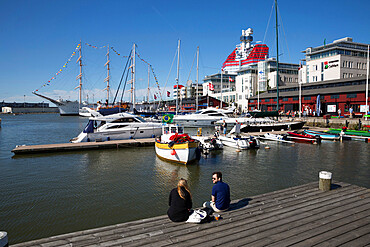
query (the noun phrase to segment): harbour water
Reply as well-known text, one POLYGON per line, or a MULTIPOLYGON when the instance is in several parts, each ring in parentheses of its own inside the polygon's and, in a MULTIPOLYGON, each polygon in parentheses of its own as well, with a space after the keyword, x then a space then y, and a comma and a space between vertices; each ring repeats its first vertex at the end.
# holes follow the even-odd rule
POLYGON ((211 176, 213 171, 223 171, 224 181, 230 184, 232 200, 277 190, 318 180, 318 172, 324 170, 332 171, 335 180, 370 188, 370 144, 356 141, 334 142, 324 142, 320 145, 314 145, 301 143, 287 144, 268 142, 269 149, 251 150, 238 153, 233 149, 229 148, 214 153, 194 164, 187 166, 171 164, 157 158, 153 147, 120 149, 116 150, 96 150, 49 154, 13 156, 11 150, 17 145, 30 144, 63 143, 76 136, 85 126, 87 119, 78 117, 62 117, 56 114, 31 114, 27 115, 1 115, 2 123, 0 130, 0 230, 7 231, 11 244, 76 231, 88 229, 165 214, 167 210, 169 192, 176 184, 179 178, 188 179, 193 197, 193 207, 200 207, 204 201, 209 199, 212 186, 211 176))

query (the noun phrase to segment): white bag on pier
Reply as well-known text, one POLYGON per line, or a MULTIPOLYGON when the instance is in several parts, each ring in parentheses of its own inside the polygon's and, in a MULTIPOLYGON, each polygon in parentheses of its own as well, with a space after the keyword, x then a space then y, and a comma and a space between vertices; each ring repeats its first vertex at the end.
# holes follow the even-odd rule
POLYGON ((207 212, 203 210, 199 209, 195 209, 197 210, 194 210, 192 214, 191 214, 186 222, 187 223, 201 223, 201 221, 205 219, 207 216, 207 212))

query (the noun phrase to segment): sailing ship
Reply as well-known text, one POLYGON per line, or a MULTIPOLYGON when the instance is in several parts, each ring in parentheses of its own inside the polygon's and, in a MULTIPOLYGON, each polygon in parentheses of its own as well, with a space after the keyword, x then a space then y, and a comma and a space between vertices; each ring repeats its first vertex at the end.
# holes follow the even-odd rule
MULTIPOLYGON (((104 66, 107 68, 107 76, 104 80, 107 86, 104 90, 107 91, 107 97, 106 101, 104 105, 100 102, 96 104, 90 104, 82 101, 82 79, 83 75, 82 66, 82 47, 81 42, 77 47, 79 56, 76 63, 79 63, 79 73, 76 79, 79 80, 79 85, 75 89, 79 88, 79 100, 71 101, 73 100, 54 99, 50 97, 40 94, 37 90, 32 93, 53 103, 59 108, 60 115, 64 116, 69 115, 78 115, 82 116, 91 117, 90 112, 85 109, 89 108, 93 110, 97 110, 101 115, 108 115, 128 111, 131 106, 129 103, 125 103, 121 102, 116 104, 109 104, 110 86, 110 50, 111 48, 108 44, 106 58, 107 56, 107 61, 104 66), (98 106, 98 108, 95 107, 98 106)), ((134 85, 135 82, 135 66, 136 65, 131 65, 132 73, 132 77, 131 83, 134 85)), ((133 60, 133 64, 135 63, 135 43, 134 45, 133 51, 129 57, 129 60, 133 60)), ((133 91, 134 86, 130 90, 133 91)), ((116 100, 114 98, 113 102, 116 100)), ((133 97, 133 101, 135 100, 133 97)))
POLYGON ((79 58, 78 57, 77 61, 79 64, 80 69, 79 71, 79 75, 77 76, 77 80, 79 80, 79 84, 80 85, 75 88, 79 88, 79 101, 75 100, 75 101, 59 99, 56 100, 36 92, 37 90, 33 92, 32 93, 53 103, 58 107, 61 116, 79 115, 79 111, 81 107, 91 106, 88 104, 82 104, 82 51, 82 47, 81 43, 76 47, 78 48, 79 58))
POLYGON ((66 116, 79 115, 80 104, 77 100, 75 101, 74 101, 59 99, 56 100, 46 96, 40 94, 35 92, 31 92, 34 94, 51 102, 55 104, 58 108, 61 116, 66 116))

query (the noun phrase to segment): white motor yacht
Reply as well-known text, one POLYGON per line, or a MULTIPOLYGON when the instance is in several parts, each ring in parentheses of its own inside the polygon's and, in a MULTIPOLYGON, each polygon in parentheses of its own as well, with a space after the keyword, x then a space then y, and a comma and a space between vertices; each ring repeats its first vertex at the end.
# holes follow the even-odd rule
MULTIPOLYGON (((226 122, 228 127, 232 128, 236 123, 240 123, 241 125, 241 132, 259 132, 288 130, 295 130, 300 129, 304 126, 305 122, 303 121, 288 121, 282 122, 271 119, 266 117, 267 118, 241 117, 239 118, 231 118, 225 119, 225 123, 226 122)), ((219 121, 218 120, 215 124, 219 126, 223 124, 223 120, 219 121)))
POLYGON ((216 108, 206 108, 208 109, 203 109, 199 111, 192 114, 174 116, 173 121, 183 126, 198 127, 202 127, 214 125, 215 123, 216 122, 220 120, 227 119, 233 114, 233 110, 227 110, 216 108))
POLYGON ((140 117, 132 114, 126 113, 118 113, 114 114, 105 116, 99 115, 90 118, 88 124, 80 134, 76 137, 70 140, 74 143, 100 141, 119 140, 130 139, 149 138, 161 135, 162 123, 147 122, 140 117))

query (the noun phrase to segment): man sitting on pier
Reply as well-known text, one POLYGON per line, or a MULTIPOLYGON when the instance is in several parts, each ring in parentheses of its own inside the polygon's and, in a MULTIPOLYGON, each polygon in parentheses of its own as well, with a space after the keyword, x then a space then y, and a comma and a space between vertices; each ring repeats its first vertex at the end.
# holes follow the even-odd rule
POLYGON ((230 204, 230 189, 228 184, 223 182, 222 181, 222 173, 220 172, 213 172, 212 177, 212 181, 215 185, 213 186, 212 191, 211 201, 205 202, 202 207, 212 208, 215 212, 221 212, 225 211, 229 208, 230 204))

